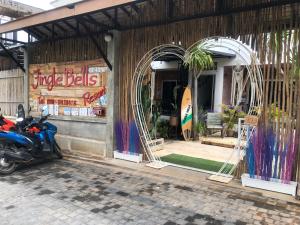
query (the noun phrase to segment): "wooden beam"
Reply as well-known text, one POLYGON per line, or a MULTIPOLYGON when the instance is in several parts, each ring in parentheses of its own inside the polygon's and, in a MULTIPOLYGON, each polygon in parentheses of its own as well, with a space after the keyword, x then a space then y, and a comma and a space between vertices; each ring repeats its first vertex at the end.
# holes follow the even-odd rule
POLYGON ((220 13, 225 10, 226 10, 224 7, 224 1, 222 0, 216 0, 216 6, 215 11, 220 13))
POLYGON ((52 36, 53 32, 55 33, 53 34, 57 36, 58 34, 47 26, 47 25, 42 26, 48 31, 49 31, 52 36))
POLYGON ((33 32, 30 28, 27 28, 23 30, 32 36, 36 39, 39 40, 39 39, 43 39, 43 37, 38 34, 34 31, 33 32))
POLYGON ((169 19, 173 18, 174 12, 174 4, 173 0, 168 0, 167 3, 168 3, 167 7, 168 13, 167 11, 168 17, 169 18, 171 18, 169 19))
MULTIPOLYGON (((78 34, 71 34, 66 36, 56 37, 53 39, 49 38, 47 39, 43 39, 39 41, 34 42, 34 44, 42 43, 46 43, 50 41, 57 41, 70 39, 75 38, 79 38, 86 37, 87 35, 86 33, 82 33, 82 32, 78 34)), ((103 34, 108 32, 110 30, 106 29, 100 29, 102 30, 90 32, 90 34, 94 36, 95 35, 103 34)))
POLYGON ((6 41, 14 43, 24 44, 28 44, 25 42, 24 42, 12 39, 0 37, 0 40, 6 41))
MULTIPOLYGON (((118 8, 114 8, 114 20, 118 23, 116 24, 120 24, 118 22, 118 12, 119 12, 118 8)), ((122 25, 117 26, 120 28, 121 26, 122 25)))
POLYGON ((131 13, 123 6, 121 6, 120 9, 129 17, 131 17, 131 13))
POLYGON ((104 11, 101 13, 106 16, 113 24, 116 28, 120 28, 121 26, 117 20, 116 21, 115 17, 111 16, 108 12, 104 11))
POLYGON ((40 39, 46 38, 45 37, 48 35, 46 34, 35 27, 32 27, 28 28, 30 31, 36 35, 37 35, 41 38, 40 39))
POLYGON ((51 22, 58 21, 90 13, 97 12, 101 11, 101 10, 113 8, 121 5, 125 5, 130 4, 137 0, 100 0, 102 1, 96 0, 90 0, 88 1, 84 1, 74 4, 74 9, 70 9, 66 7, 61 7, 51 10, 29 16, 19 19, 6 23, 0 25, 0 33, 5 33, 15 31, 22 30, 27 27, 30 27, 51 22))
POLYGON ((148 0, 149 5, 153 8, 155 8, 155 6, 153 0, 148 0))
POLYGON ((87 16, 82 18, 84 19, 88 22, 97 26, 109 28, 109 25, 102 23, 98 21, 91 15, 85 15, 87 16))
POLYGON ((4 43, 0 42, 0 46, 5 52, 12 60, 13 61, 14 61, 19 68, 25 73, 25 69, 24 68, 20 63, 13 55, 3 44, 4 43))
POLYGON ((88 36, 94 44, 101 56, 102 57, 109 68, 111 70, 112 70, 112 66, 108 59, 106 55, 99 44, 96 39, 91 33, 88 27, 84 22, 83 20, 79 21, 78 21, 84 28, 85 29, 88 36))
POLYGON ((52 34, 51 35, 53 40, 55 37, 55 33, 56 35, 54 23, 53 24, 52 22, 51 27, 52 34))
POLYGON ((77 32, 77 31, 76 27, 71 24, 67 21, 63 21, 64 24, 74 31, 77 32))
POLYGON ((132 4, 131 7, 138 15, 140 14, 140 10, 138 6, 136 4, 132 4))
POLYGON ((38 34, 42 37, 44 37, 48 35, 46 34, 40 30, 36 27, 33 27, 29 29, 31 29, 31 30, 38 34))
POLYGON ((78 20, 76 20, 76 26, 77 34, 79 35, 81 33, 80 30, 80 25, 78 20))
POLYGON ((67 30, 59 24, 58 23, 54 23, 54 26, 58 27, 59 29, 65 33, 67 32, 67 30))

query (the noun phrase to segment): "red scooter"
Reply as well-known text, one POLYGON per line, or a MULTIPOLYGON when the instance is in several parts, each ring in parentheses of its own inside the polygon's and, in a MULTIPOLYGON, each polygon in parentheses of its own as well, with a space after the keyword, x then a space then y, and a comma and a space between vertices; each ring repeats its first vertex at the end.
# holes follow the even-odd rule
MULTIPOLYGON (((1 113, 1 107, 0 110, 0 131, 16 131, 17 129, 16 124, 12 121, 5 118, 1 113)), ((31 134, 38 133, 40 132, 40 129, 34 126, 30 127, 25 131, 31 134)), ((30 117, 29 119, 29 117, 25 119, 27 120, 31 120, 34 118, 30 117)))
MULTIPOLYGON (((14 131, 16 128, 15 123, 12 121, 5 118, 4 118, 2 114, 0 114, 0 130, 3 131, 14 131)), ((1 108, 0 110, 1 112, 1 108)))

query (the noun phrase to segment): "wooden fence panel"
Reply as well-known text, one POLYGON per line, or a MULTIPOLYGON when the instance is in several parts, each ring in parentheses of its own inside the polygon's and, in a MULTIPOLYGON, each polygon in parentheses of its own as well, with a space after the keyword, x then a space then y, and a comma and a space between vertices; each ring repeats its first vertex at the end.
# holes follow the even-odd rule
POLYGON ((10 116, 14 116, 16 113, 18 103, 19 104, 23 104, 24 102, 24 73, 19 69, 14 69, 12 70, 0 71, 0 105, 2 112, 2 114, 10 116))

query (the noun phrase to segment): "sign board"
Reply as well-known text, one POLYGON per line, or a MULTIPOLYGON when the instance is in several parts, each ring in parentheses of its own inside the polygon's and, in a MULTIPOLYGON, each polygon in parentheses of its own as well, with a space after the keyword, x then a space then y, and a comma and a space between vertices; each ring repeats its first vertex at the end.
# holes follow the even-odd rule
POLYGON ((90 61, 71 62, 63 63, 35 64, 29 65, 30 99, 30 105, 33 112, 39 112, 41 108, 46 105, 49 113, 53 115, 78 116, 105 116, 105 109, 107 105, 107 99, 106 95, 107 91, 107 78, 109 69, 103 61, 104 60, 94 60, 90 61), (103 109, 101 114, 95 114, 94 112, 99 110, 94 110, 99 108, 103 109))
POLYGON ((258 125, 258 117, 256 116, 248 115, 244 117, 246 118, 245 119, 244 123, 245 125, 256 126, 258 125))

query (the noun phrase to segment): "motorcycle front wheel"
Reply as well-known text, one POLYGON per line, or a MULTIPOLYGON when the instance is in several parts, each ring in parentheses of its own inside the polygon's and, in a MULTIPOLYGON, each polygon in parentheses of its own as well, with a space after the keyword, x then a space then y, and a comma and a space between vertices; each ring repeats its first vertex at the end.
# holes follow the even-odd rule
POLYGON ((10 174, 14 172, 16 168, 16 163, 14 162, 6 162, 8 161, 4 158, 0 158, 0 174, 2 175, 6 175, 10 174))

